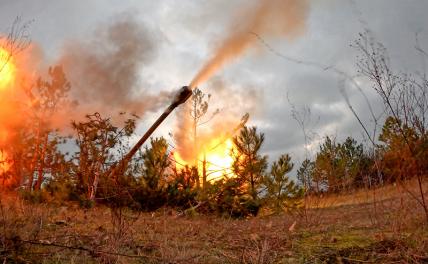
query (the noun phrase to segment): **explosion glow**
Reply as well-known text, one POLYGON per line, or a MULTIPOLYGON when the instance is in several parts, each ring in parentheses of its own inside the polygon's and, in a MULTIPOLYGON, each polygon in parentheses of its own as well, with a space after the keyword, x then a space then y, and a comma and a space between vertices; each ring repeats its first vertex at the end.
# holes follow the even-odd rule
POLYGON ((0 175, 6 171, 8 171, 10 167, 10 165, 8 162, 8 156, 6 152, 4 151, 3 147, 6 142, 7 142, 8 138, 8 133, 5 129, 0 126, 0 175))
POLYGON ((2 151, 0 151, 0 174, 4 173, 6 170, 7 172, 10 167, 10 163, 8 161, 8 157, 6 153, 2 151))
POLYGON ((8 132, 1 129, 0 130, 0 179, 0 183, 3 187, 8 185, 10 180, 6 176, 6 172, 8 172, 11 166, 9 158, 7 154, 1 147, 6 141, 8 137, 8 132))
POLYGON ((10 130, 9 126, 14 118, 12 117, 16 115, 14 107, 10 100, 10 93, 9 91, 16 78, 16 67, 14 59, 9 52, 5 49, 0 47, 0 178, 2 178, 1 182, 3 186, 9 184, 9 180, 6 176, 6 172, 10 169, 11 166, 8 154, 4 148, 10 139, 10 130))
MULTIPOLYGON (((194 77, 188 86, 193 89, 210 79, 215 74, 225 66, 232 61, 243 55, 248 50, 256 46, 257 42, 256 34, 260 34, 268 38, 275 38, 284 37, 291 41, 300 35, 306 30, 306 19, 309 13, 309 0, 258 0, 248 8, 237 13, 233 24, 226 33, 223 40, 219 42, 211 55, 194 77)), ((213 135, 214 140, 208 139, 209 144, 199 148, 196 155, 190 151, 189 145, 193 140, 189 140, 188 131, 191 131, 192 121, 190 116, 186 113, 190 109, 182 108, 182 114, 179 114, 178 119, 179 126, 177 132, 174 136, 178 153, 174 154, 176 161, 185 165, 190 164, 195 164, 195 161, 185 162, 182 157, 188 159, 192 156, 198 156, 198 172, 201 173, 201 165, 205 155, 207 163, 206 167, 208 179, 220 178, 224 175, 232 175, 231 167, 233 159, 230 155, 230 151, 233 146, 231 138, 223 144, 216 144, 215 141, 219 142, 218 138, 224 139, 222 136, 213 135), (219 146, 213 149, 211 148, 216 145, 219 146)), ((221 134, 220 130, 216 133, 221 134)), ((184 165, 178 165, 180 168, 184 165)))
MULTIPOLYGON (((217 138, 212 140, 205 146, 205 150, 201 150, 198 154, 198 171, 201 177, 203 169, 203 164, 204 158, 206 161, 206 167, 207 181, 213 181, 221 179, 225 176, 230 177, 234 176, 232 169, 233 159, 231 152, 233 148, 233 142, 230 138, 225 141, 221 138, 217 138)), ((180 156, 179 152, 174 152, 174 158, 176 162, 176 168, 181 170, 185 166, 190 166, 194 163, 186 161, 180 156)))
POLYGON ((0 47, 0 90, 4 89, 10 85, 13 82, 15 73, 15 66, 13 63, 13 59, 11 56, 8 52, 8 51, 3 48, 0 47))

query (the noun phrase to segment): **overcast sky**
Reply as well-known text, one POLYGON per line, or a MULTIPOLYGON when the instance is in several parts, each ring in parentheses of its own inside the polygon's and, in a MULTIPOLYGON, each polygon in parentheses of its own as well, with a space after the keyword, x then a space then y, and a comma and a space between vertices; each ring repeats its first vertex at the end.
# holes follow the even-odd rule
MULTIPOLYGON (((222 41, 235 13, 248 5, 251 0, 205 0, 123 0, 119 1, 107 0, 0 0, 0 30, 6 33, 14 18, 19 15, 25 20, 34 20, 29 30, 33 42, 40 46, 47 61, 55 63, 69 41, 89 39, 97 31, 121 17, 131 16, 146 30, 154 45, 155 55, 140 67, 141 89, 154 95, 162 91, 171 91, 189 82, 212 53, 216 45, 222 41)), ((292 118, 287 96, 299 108, 307 104, 312 110, 314 124, 313 131, 320 135, 336 135, 340 140, 349 135, 361 139, 361 129, 349 110, 339 90, 342 77, 330 71, 287 61, 270 51, 260 43, 257 47, 232 62, 215 75, 211 81, 201 85, 200 89, 212 94, 212 104, 238 116, 249 110, 251 116, 250 125, 256 125, 266 136, 264 151, 272 159, 283 153, 291 153, 297 163, 303 156, 303 135, 298 125, 292 118), (239 95, 236 104, 223 99, 228 96, 222 89, 215 88, 220 83, 239 95)), ((428 20, 425 15, 428 8, 428 0, 312 0, 306 30, 303 35, 291 42, 286 39, 270 39, 266 40, 277 52, 297 59, 315 62, 325 65, 332 65, 350 75, 356 75, 356 52, 350 45, 366 27, 372 31, 375 37, 385 45, 397 70, 410 71, 421 70, 422 60, 415 50, 415 33, 419 36, 420 46, 428 48, 428 20)), ((367 107, 364 100, 354 87, 345 83, 346 90, 355 109, 363 117, 368 116, 367 107)), ((142 133, 162 109, 145 114, 137 132, 142 133)), ((176 118, 172 117, 155 134, 168 137, 168 132, 173 132, 176 118)), ((376 99, 368 84, 361 80, 362 85, 375 106, 376 99)))

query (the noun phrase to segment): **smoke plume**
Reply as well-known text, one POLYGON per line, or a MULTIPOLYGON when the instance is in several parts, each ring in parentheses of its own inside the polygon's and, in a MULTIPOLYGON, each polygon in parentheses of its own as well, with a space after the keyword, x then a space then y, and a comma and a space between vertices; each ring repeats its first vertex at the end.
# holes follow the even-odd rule
POLYGON ((203 67, 190 83, 190 86, 194 88, 211 77, 217 71, 229 61, 239 56, 256 42, 257 38, 253 34, 262 34, 266 37, 286 37, 289 39, 293 39, 304 31, 306 19, 309 7, 308 0, 258 0, 255 6, 237 16, 233 26, 225 39, 216 51, 213 56, 203 67))
POLYGON ((164 106, 169 98, 169 94, 165 93, 157 94, 151 94, 143 88, 145 86, 140 77, 145 65, 151 63, 156 56, 157 52, 155 38, 150 30, 136 22, 134 18, 128 15, 117 19, 108 27, 99 29, 91 36, 84 40, 72 41, 66 44, 60 64, 64 65, 64 70, 72 85, 72 98, 77 100, 79 104, 79 112, 84 113, 98 112, 109 115, 113 115, 120 111, 125 111, 142 115, 145 111, 156 110, 159 106, 164 106))
MULTIPOLYGON (((306 20, 309 9, 309 5, 308 0, 258 0, 249 9, 245 10, 237 15, 226 36, 225 39, 215 51, 213 55, 197 74, 191 82, 190 87, 194 88, 206 81, 222 67, 233 59, 241 55, 255 44, 257 40, 255 34, 259 34, 266 38, 273 37, 284 37, 291 40, 303 33, 305 29, 306 20)), ((256 106, 259 105, 261 99, 259 94, 256 89, 245 89, 245 94, 226 87, 225 83, 217 81, 208 84, 213 87, 213 92, 218 94, 222 104, 233 106, 220 114, 222 116, 211 124, 216 129, 200 135, 201 142, 210 138, 221 136, 220 133, 226 132, 234 128, 240 122, 240 118, 245 112, 249 111, 253 113, 256 106), (236 109, 237 106, 245 106, 246 110, 240 107, 236 109)), ((194 151, 199 151, 188 147, 193 145, 192 130, 192 120, 189 113, 190 109, 188 103, 177 112, 178 127, 177 131, 174 135, 176 146, 182 158, 190 162, 195 156, 194 151)))

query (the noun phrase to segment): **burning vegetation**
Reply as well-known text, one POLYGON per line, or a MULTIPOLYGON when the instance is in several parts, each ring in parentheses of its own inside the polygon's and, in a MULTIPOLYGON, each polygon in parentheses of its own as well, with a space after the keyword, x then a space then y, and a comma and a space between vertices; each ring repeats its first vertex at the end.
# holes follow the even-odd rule
POLYGON ((15 133, 15 129, 19 124, 21 116, 18 98, 14 95, 17 93, 14 88, 21 74, 17 68, 19 57, 12 56, 12 52, 0 45, 0 173, 2 177, 1 181, 4 186, 9 186, 13 181, 12 175, 9 174, 12 164, 8 151, 10 151, 9 145, 13 142, 13 138, 15 133))
POLYGON ((2 90, 7 88, 13 82, 15 75, 15 66, 11 56, 7 50, 3 48, 0 48, 0 62, 2 74, 0 77, 0 89, 2 90))

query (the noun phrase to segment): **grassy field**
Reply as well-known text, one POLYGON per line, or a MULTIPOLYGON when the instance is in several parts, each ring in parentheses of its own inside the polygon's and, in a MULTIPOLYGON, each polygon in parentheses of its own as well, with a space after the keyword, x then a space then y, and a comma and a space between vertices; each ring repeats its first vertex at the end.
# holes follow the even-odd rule
POLYGON ((409 194, 399 186, 389 186, 381 189, 366 191, 362 190, 352 194, 307 198, 308 209, 299 212, 270 215, 266 211, 257 217, 237 220, 222 217, 193 214, 186 216, 166 207, 153 213, 139 213, 126 210, 114 210, 100 206, 85 211, 74 204, 61 205, 47 204, 30 204, 11 194, 2 193, 0 219, 0 263, 428 263, 428 226, 425 222, 423 210, 409 194))

